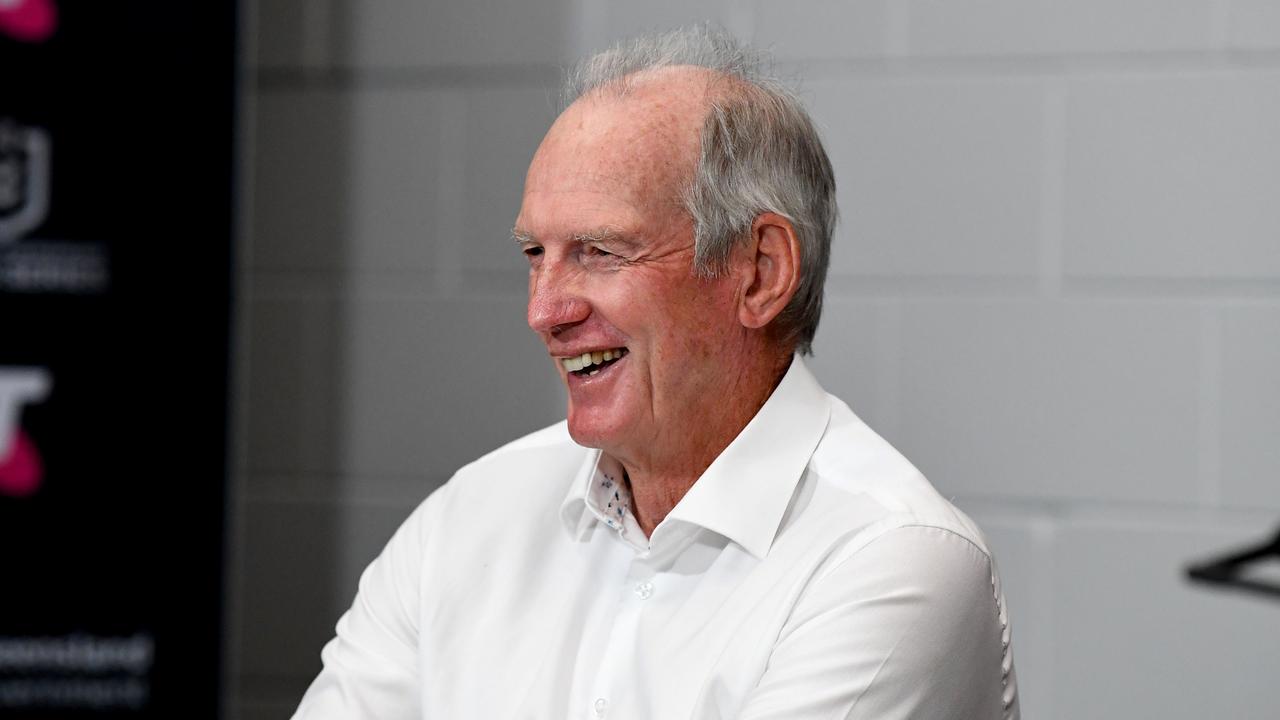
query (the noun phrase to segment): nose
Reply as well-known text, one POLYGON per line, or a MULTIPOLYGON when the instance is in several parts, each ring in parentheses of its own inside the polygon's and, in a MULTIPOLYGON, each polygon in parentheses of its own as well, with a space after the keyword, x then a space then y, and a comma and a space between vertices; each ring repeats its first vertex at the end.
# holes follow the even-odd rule
POLYGON ((527 319, 530 328, 541 335, 557 335, 562 331, 584 321, 590 315, 590 305, 577 289, 575 284, 558 262, 544 262, 542 266, 530 274, 527 319))

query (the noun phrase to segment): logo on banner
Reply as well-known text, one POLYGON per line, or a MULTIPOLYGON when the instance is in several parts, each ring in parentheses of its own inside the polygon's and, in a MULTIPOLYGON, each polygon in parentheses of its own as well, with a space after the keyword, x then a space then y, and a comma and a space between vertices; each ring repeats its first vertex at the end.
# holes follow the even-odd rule
POLYGON ((128 637, 92 635, 81 633, 59 636, 0 636, 0 716, 11 717, 11 709, 47 711, 53 709, 102 711, 141 710, 149 704, 155 653, 155 639, 148 633, 140 632, 128 637))
POLYGON ((58 15, 55 0, 0 0, 0 33, 22 42, 37 43, 48 39, 56 31, 58 15))
POLYGON ((21 413, 26 405, 39 403, 47 397, 52 385, 51 375, 44 368, 20 367, 0 367, 0 496, 25 497, 34 494, 39 488, 44 478, 43 462, 37 447, 21 426, 21 413))
POLYGON ((49 207, 50 169, 49 139, 46 131, 35 127, 23 127, 7 119, 0 121, 0 245, 16 241, 43 223, 47 216, 49 207))
POLYGON ((30 234, 44 224, 49 215, 52 180, 51 160, 52 142, 49 132, 44 128, 22 125, 11 118, 0 117, 0 292, 89 294, 105 292, 109 283, 108 259, 104 243, 33 238, 30 234))

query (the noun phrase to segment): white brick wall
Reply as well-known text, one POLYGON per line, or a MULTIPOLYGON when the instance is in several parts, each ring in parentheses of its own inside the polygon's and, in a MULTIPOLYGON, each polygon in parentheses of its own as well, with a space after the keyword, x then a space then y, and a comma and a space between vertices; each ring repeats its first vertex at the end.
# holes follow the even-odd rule
POLYGON ((1042 133, 1042 91, 1036 83, 1020 79, 937 79, 864 77, 815 78, 804 85, 837 171, 838 198, 842 221, 830 271, 837 275, 903 276, 1035 276, 1038 267, 1035 234, 1038 226, 1042 133))
POLYGON ((1229 30, 1229 43, 1233 48, 1273 50, 1280 45, 1280 5, 1270 0, 1231 0, 1230 5, 1229 30))
POLYGON ((1221 500, 1223 504, 1236 507, 1265 507, 1280 510, 1280 357, 1280 308, 1273 302, 1225 309, 1221 311, 1221 341, 1220 396, 1217 421, 1221 463, 1221 500))
POLYGON ((900 354, 899 428, 893 439, 945 493, 1003 497, 1096 499, 1162 502, 1193 502, 1197 496, 1196 431, 1197 323, 1176 306, 1108 301, 970 300, 919 300, 903 306, 900 354))
POLYGON ((507 240, 527 162, 555 111, 557 64, 627 34, 706 18, 777 52, 783 72, 798 75, 835 162, 843 215, 814 366, 819 376, 986 528, 1007 581, 1024 706, 1028 718, 1272 717, 1280 703, 1280 604, 1186 584, 1184 564, 1260 538, 1280 519, 1280 12, 1272 0, 867 0, 863 2, 510 0, 395 2, 260 0, 251 20, 247 127, 251 220, 242 258, 232 608, 230 716, 248 719, 284 717, 318 665, 318 650, 353 593, 358 573, 412 507, 460 464, 561 414, 562 398, 535 338, 523 327, 523 263, 507 240))
POLYGON ((809 60, 817 58, 873 58, 885 56, 891 48, 892 24, 901 18, 905 4, 894 0, 866 0, 859 2, 833 3, 828 0, 795 0, 791 2, 759 2, 752 23, 755 30, 752 39, 761 47, 770 49, 779 60, 809 60))
POLYGON ((530 63, 554 63, 563 59, 572 27, 567 0, 471 0, 467 2, 424 2, 420 0, 380 0, 369 2, 353 0, 329 0, 335 16, 336 64, 367 68, 402 68, 484 66, 530 63))
POLYGON ((1205 278, 1275 278, 1280 276, 1280 122, 1280 71, 1253 69, 1095 74, 1072 79, 1067 86, 1064 260, 1066 273, 1073 276, 1205 278))
POLYGON ((1133 53, 1208 49, 1213 47, 1216 14, 1221 4, 1212 0, 1123 0, 1072 0, 908 0, 908 46, 913 54, 949 57, 966 56, 1038 55, 1110 53, 1133 53))
POLYGON ((1055 544, 1052 601, 1054 605, 1053 647, 1055 716, 1065 718, 1207 718, 1212 717, 1261 718, 1274 716, 1275 688, 1266 669, 1280 666, 1280 623, 1276 623, 1277 603, 1187 587, 1174 570, 1189 557, 1196 557, 1208 548, 1230 546, 1249 533, 1257 535, 1274 529, 1274 515, 1251 521, 1226 515, 1209 522, 1195 520, 1191 515, 1128 511, 1114 517, 1064 520, 1055 544))

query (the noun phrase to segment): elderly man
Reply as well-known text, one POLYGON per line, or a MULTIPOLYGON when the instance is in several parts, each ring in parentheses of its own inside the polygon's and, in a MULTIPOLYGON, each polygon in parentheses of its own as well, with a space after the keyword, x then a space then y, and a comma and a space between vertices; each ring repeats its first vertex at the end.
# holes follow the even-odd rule
POLYGON ((568 392, 568 420, 516 441, 461 469, 412 515, 361 579, 360 591, 323 653, 324 669, 304 698, 295 718, 754 718, 1010 718, 1018 715, 1005 606, 991 555, 973 523, 939 496, 916 470, 837 399, 824 393, 802 361, 816 332, 835 210, 833 172, 813 126, 795 97, 759 74, 752 55, 718 33, 693 28, 620 46, 587 61, 575 77, 571 104, 553 125, 531 162, 514 234, 530 265, 528 323, 542 339, 568 392))

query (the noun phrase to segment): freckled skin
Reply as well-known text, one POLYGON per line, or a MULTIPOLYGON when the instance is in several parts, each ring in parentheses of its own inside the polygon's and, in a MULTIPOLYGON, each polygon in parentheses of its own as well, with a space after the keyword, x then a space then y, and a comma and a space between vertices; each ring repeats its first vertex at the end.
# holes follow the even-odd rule
POLYGON ((706 468, 760 408, 785 369, 790 353, 762 329, 744 326, 739 308, 752 280, 745 253, 734 253, 729 271, 714 279, 697 278, 693 270, 693 224, 679 204, 678 192, 694 171, 701 124, 708 107, 708 71, 675 67, 645 74, 625 97, 593 96, 581 99, 560 116, 537 151, 528 172, 517 229, 535 239, 525 247, 530 260, 528 321, 555 359, 579 351, 626 346, 629 352, 605 383, 572 383, 558 360, 554 364, 569 388, 568 425, 577 443, 602 449, 623 463, 630 479, 636 515, 646 533, 651 532, 706 468), (582 244, 573 236, 607 228, 638 241, 633 244, 582 244))

